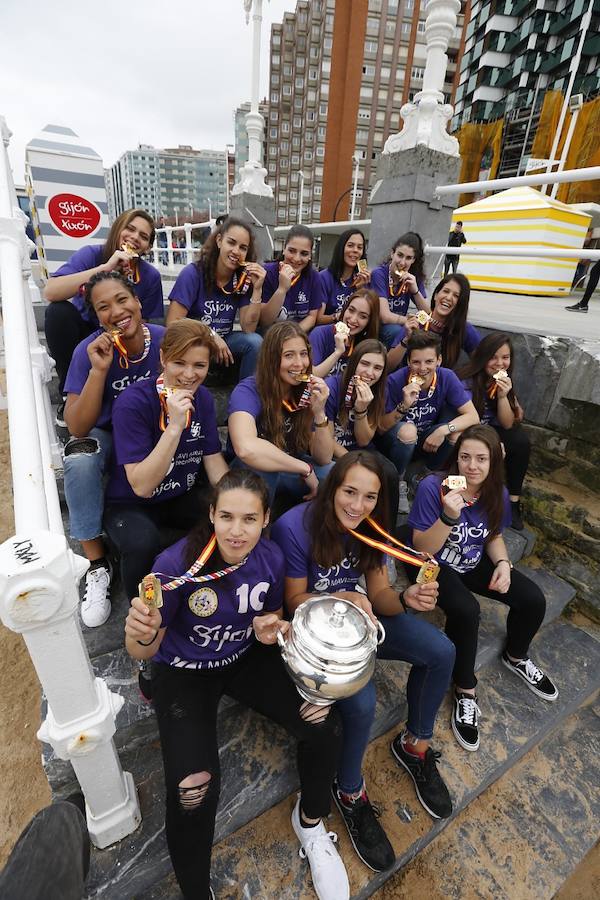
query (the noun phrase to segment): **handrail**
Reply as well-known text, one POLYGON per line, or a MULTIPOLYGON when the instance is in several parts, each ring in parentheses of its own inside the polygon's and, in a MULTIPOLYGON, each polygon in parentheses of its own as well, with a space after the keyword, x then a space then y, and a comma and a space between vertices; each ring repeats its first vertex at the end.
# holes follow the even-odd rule
POLYGON ((475 193, 507 189, 512 187, 531 186, 580 181, 596 180, 600 179, 600 166, 566 170, 558 172, 547 172, 535 175, 529 175, 464 183, 436 186, 434 193, 439 197, 451 194, 475 193))

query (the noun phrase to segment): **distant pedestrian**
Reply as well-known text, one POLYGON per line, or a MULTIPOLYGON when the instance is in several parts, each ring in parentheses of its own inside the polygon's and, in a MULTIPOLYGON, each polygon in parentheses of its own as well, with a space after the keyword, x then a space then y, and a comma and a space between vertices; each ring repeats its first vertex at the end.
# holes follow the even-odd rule
POLYGON ((565 310, 583 313, 587 313, 589 301, 598 284, 600 277, 600 260, 597 260, 589 272, 588 282, 581 300, 577 303, 573 305, 565 307, 565 310))
MULTIPOLYGON (((460 247, 466 242, 466 238, 462 229, 463 222, 458 220, 455 224, 454 229, 450 232, 448 242, 449 247, 460 247)), ((446 255, 444 265, 444 278, 451 270, 455 273, 457 270, 459 259, 459 255, 446 255)))

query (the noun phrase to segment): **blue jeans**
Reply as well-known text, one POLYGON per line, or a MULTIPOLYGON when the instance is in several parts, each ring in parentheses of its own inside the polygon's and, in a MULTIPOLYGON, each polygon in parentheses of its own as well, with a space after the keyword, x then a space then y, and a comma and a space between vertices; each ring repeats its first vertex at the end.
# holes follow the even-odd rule
MULTIPOLYGON (((305 481, 299 475, 285 472, 269 472, 246 466, 260 476, 265 482, 269 490, 269 501, 272 506, 276 491, 284 491, 300 502, 308 491, 305 481)), ((314 463, 313 459, 308 455, 303 454, 298 457, 312 465, 316 476, 319 481, 324 480, 333 466, 333 462, 320 466, 314 463)), ((232 467, 245 465, 236 457, 231 462, 232 467)))
POLYGON ((255 371, 258 355, 262 342, 262 337, 254 332, 232 331, 223 338, 234 356, 240 359, 240 380, 253 375, 255 371))
POLYGON ((395 324, 381 324, 379 331, 379 339, 389 350, 404 329, 403 325, 395 324))
POLYGON ((104 490, 103 477, 107 469, 112 447, 112 433, 101 428, 93 428, 87 438, 93 438, 99 443, 96 453, 74 453, 64 457, 64 489, 69 512, 71 537, 79 541, 92 540, 102 535, 103 529, 102 522, 104 503, 104 490))
POLYGON ((426 452, 423 448, 423 444, 429 434, 435 430, 443 423, 439 421, 429 427, 419 434, 416 442, 404 442, 400 440, 397 434, 403 422, 398 422, 384 434, 375 439, 375 443, 379 451, 395 465, 400 477, 404 475, 407 467, 413 457, 424 459, 429 469, 434 470, 441 467, 452 451, 452 446, 446 437, 436 452, 426 452))
MULTIPOLYGON (((379 616, 387 637, 378 650, 378 658, 408 662, 412 665, 407 684, 408 717, 406 728, 415 738, 429 740, 432 736, 436 715, 449 685, 455 658, 454 644, 438 629, 417 615, 407 613, 394 616, 379 616)), ((344 739, 338 771, 338 784, 345 793, 358 792, 362 783, 362 761, 368 742, 375 712, 375 685, 371 682, 356 694, 336 704, 342 719, 344 739)))

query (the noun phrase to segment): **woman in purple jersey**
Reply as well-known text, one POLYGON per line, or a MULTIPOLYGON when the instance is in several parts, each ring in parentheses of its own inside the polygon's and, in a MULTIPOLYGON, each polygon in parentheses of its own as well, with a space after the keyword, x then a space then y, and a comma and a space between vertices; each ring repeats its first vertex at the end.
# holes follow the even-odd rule
POLYGON ((72 438, 66 445, 64 453, 64 486, 69 513, 71 537, 80 541, 84 554, 90 562, 81 612, 84 623, 89 627, 101 626, 110 614, 110 585, 112 570, 105 554, 102 523, 104 500, 103 478, 108 466, 112 445, 112 411, 116 398, 135 382, 155 377, 160 369, 159 348, 165 329, 161 326, 147 325, 142 322, 141 306, 129 281, 117 271, 95 273, 85 287, 85 301, 100 323, 101 328, 85 339, 75 348, 65 383, 66 400, 64 416, 72 438))
POLYGON ((290 320, 298 324, 307 333, 315 326, 318 314, 324 301, 323 289, 318 273, 312 265, 312 256, 314 236, 311 230, 303 225, 295 225, 289 231, 286 238, 281 262, 272 262, 265 264, 266 276, 263 291, 263 302, 260 315, 261 328, 265 330, 278 320, 290 320))
POLYGON ((370 272, 366 269, 360 270, 358 264, 360 260, 365 258, 366 239, 362 231, 355 229, 349 229, 341 234, 333 250, 331 261, 327 267, 319 272, 324 294, 324 303, 318 314, 317 325, 334 324, 339 318, 340 312, 348 297, 369 284, 370 278, 370 272))
POLYGON ((405 324, 410 300, 420 310, 429 311, 424 282, 424 260, 423 243, 420 235, 414 232, 409 232, 399 237, 392 247, 390 260, 374 269, 371 274, 371 288, 377 292, 380 299, 380 318, 381 322, 380 337, 387 348, 391 347, 401 331, 401 326, 405 324))
POLYGON ((427 326, 429 331, 441 337, 441 353, 443 366, 452 370, 457 365, 462 350, 469 355, 481 340, 480 334, 474 326, 467 322, 470 293, 470 284, 467 278, 459 272, 447 276, 440 281, 433 292, 431 304, 431 318, 427 326))
POLYGON ((347 298, 340 311, 339 322, 347 326, 347 333, 339 332, 338 323, 327 325, 319 325, 311 331, 309 338, 312 347, 314 372, 321 377, 342 373, 347 366, 349 357, 358 343, 366 339, 376 339, 379 332, 379 298, 375 292, 367 288, 361 288, 347 298))
POLYGON ((506 480, 511 506, 511 527, 517 530, 523 530, 520 504, 523 482, 528 468, 531 448, 529 437, 522 425, 523 411, 515 394, 512 381, 514 353, 510 334, 496 332, 485 336, 472 353, 470 362, 456 372, 471 395, 482 423, 491 425, 497 432, 504 447, 506 480))
MULTIPOLYGON (((145 210, 133 209, 125 212, 115 220, 104 245, 88 245, 75 252, 49 279, 44 290, 44 299, 49 302, 45 315, 45 331, 50 353, 55 362, 59 381, 59 391, 63 392, 65 378, 74 350, 78 343, 97 329, 97 320, 93 311, 86 307, 82 294, 83 287, 97 272, 120 272, 134 286, 136 295, 141 302, 143 319, 164 319, 162 287, 159 272, 142 257, 153 244, 155 231, 153 218, 145 210)), ((58 412, 57 423, 63 427, 62 406, 58 412)))
POLYGON ((506 645, 501 662, 523 680, 537 696, 553 702, 559 694, 551 680, 528 656, 530 644, 542 624, 545 611, 545 598, 537 584, 512 567, 501 531, 511 522, 507 491, 503 484, 503 457, 500 441, 495 431, 487 425, 474 425, 460 435, 449 463, 448 475, 463 477, 462 485, 444 484, 444 476, 430 475, 419 483, 408 521, 411 528, 413 546, 418 550, 434 554, 440 566, 438 606, 446 613, 446 633, 456 646, 452 728, 458 744, 472 752, 479 748, 478 714, 475 668, 480 611, 475 592, 508 605, 506 645))
POLYGON ((120 398, 113 410, 114 449, 106 495, 107 506, 104 518, 106 530, 120 554, 122 580, 128 595, 132 597, 161 547, 161 527, 175 528, 184 533, 196 523, 208 482, 214 485, 227 470, 217 429, 214 400, 203 384, 208 373, 210 360, 216 353, 215 343, 207 326, 192 320, 180 320, 167 327, 160 353, 162 372, 158 377, 134 386, 120 398))
POLYGON ((159 555, 153 566, 163 586, 164 606, 152 610, 136 596, 132 601, 125 628, 127 650, 135 660, 153 660, 152 694, 158 720, 166 785, 166 837, 175 874, 184 897, 202 900, 215 897, 210 886, 211 855, 219 793, 221 764, 232 763, 239 774, 238 793, 249 787, 242 780, 244 769, 244 738, 235 731, 219 758, 217 735, 217 708, 224 694, 283 726, 298 742, 298 764, 301 792, 292 814, 292 826, 309 863, 315 890, 320 900, 348 900, 349 886, 345 868, 322 821, 330 812, 330 790, 340 746, 340 724, 335 707, 316 707, 302 700, 288 676, 275 646, 278 631, 284 633, 290 625, 282 620, 284 561, 281 549, 261 535, 269 522, 268 492, 263 480, 249 470, 239 469, 227 473, 215 487, 209 515, 202 519, 191 534, 159 555))

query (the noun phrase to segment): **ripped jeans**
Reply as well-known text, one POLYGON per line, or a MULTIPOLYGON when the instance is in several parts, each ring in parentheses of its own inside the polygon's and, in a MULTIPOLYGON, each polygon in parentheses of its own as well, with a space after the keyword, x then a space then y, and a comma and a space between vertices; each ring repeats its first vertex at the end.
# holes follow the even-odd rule
MULTIPOLYGON (((300 709, 304 702, 287 676, 278 648, 254 643, 239 660, 222 669, 198 670, 178 668, 163 664, 153 664, 152 694, 159 727, 166 786, 166 837, 174 871, 184 897, 202 900, 209 897, 211 852, 221 783, 217 735, 217 709, 221 695, 226 694, 284 727, 297 741, 297 763, 300 780, 302 810, 308 818, 325 817, 330 811, 330 792, 341 744, 341 727, 336 708, 331 707, 324 721, 312 723, 303 719, 300 709), (192 775, 200 775, 195 788, 187 785, 192 775)), ((244 791, 250 789, 248 799, 262 788, 244 783, 244 772, 260 770, 263 760, 251 758, 256 749, 270 743, 254 738, 256 730, 253 722, 240 728, 223 751, 223 761, 230 761, 235 770, 229 773, 227 801, 244 798, 244 791)), ((268 769, 271 760, 264 760, 268 769)))
MULTIPOLYGON (((64 456, 64 488, 69 514, 69 522, 70 536, 77 540, 92 540, 103 534, 102 520, 104 505, 104 488, 103 477, 106 472, 112 448, 112 432, 101 428, 93 428, 82 442, 82 447, 92 439, 96 441, 98 446, 96 452, 74 452, 64 456)), ((68 451, 70 441, 65 449, 68 451)))

